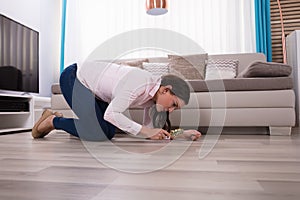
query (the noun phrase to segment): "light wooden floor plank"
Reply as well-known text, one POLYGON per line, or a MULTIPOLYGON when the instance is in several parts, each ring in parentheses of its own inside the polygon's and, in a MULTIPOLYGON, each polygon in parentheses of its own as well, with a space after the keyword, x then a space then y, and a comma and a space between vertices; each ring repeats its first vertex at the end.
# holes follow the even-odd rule
POLYGON ((0 199, 26 200, 49 199, 53 200, 72 199, 79 200, 118 199, 127 200, 144 199, 170 199, 174 200, 181 199, 195 199, 262 200, 296 200, 300 199, 300 137, 299 128, 294 128, 292 136, 244 135, 221 135, 216 144, 205 158, 199 158, 199 154, 207 143, 204 136, 198 141, 191 144, 184 141, 172 141, 174 146, 169 146, 168 151, 163 151, 170 143, 163 141, 157 141, 143 140, 120 135, 111 142, 101 142, 87 145, 63 132, 54 132, 43 139, 33 140, 29 132, 4 135, 0 135, 0 199), (183 148, 190 145, 183 154, 174 161, 159 169, 154 168, 176 154, 178 149, 183 148), (158 152, 162 153, 155 157, 149 157, 151 162, 143 158, 158 152), (129 171, 138 173, 126 173, 113 166, 120 166, 129 171), (147 173, 139 172, 143 169, 150 169, 147 173), (111 145, 117 148, 112 151, 111 145), (93 156, 100 156, 101 159, 97 159, 93 156), (89 148, 94 148, 94 154, 89 148))

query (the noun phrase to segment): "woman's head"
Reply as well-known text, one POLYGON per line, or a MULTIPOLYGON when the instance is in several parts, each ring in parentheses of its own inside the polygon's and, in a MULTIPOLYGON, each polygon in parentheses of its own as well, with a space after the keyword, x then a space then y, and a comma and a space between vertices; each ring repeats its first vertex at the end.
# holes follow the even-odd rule
POLYGON ((157 91, 155 99, 156 103, 156 109, 154 110, 153 117, 153 126, 156 128, 162 128, 170 132, 171 128, 171 123, 169 119, 169 113, 176 109, 181 109, 184 105, 188 104, 190 97, 190 89, 187 83, 182 79, 176 76, 172 75, 166 75, 162 77, 161 85, 158 91, 157 91))
POLYGON ((182 79, 174 75, 164 75, 166 76, 162 76, 161 85, 158 91, 157 90, 156 101, 156 107, 158 112, 165 111, 171 112, 176 109, 180 109, 181 108, 189 102, 190 96, 190 90, 188 84, 182 79))

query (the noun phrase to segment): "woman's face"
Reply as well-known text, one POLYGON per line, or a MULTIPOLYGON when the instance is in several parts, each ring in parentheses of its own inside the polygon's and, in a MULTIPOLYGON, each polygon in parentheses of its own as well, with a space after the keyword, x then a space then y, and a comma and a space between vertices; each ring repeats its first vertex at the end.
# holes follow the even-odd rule
POLYGON ((166 88, 167 89, 163 89, 163 91, 159 93, 159 94, 157 97, 156 104, 156 108, 158 112, 167 111, 171 112, 170 113, 176 109, 180 109, 185 105, 184 101, 175 95, 171 93, 170 89, 166 88))

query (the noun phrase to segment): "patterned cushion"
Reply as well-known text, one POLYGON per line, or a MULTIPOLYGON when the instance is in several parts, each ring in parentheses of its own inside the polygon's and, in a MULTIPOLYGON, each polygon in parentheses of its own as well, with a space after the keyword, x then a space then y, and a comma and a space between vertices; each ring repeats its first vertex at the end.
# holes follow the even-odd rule
POLYGON ((170 64, 170 73, 177 75, 180 75, 186 79, 191 80, 195 79, 199 79, 203 80, 204 79, 205 67, 208 56, 207 52, 206 54, 182 55, 168 55, 168 57, 170 64))
POLYGON ((208 59, 208 62, 206 67, 205 80, 220 79, 228 79, 235 78, 237 74, 238 64, 238 60, 224 59, 218 59, 214 60, 212 59, 208 59))
POLYGON ((169 70, 168 63, 150 63, 144 62, 143 65, 143 69, 144 69, 150 72, 154 75, 160 76, 165 75, 169 73, 169 70))

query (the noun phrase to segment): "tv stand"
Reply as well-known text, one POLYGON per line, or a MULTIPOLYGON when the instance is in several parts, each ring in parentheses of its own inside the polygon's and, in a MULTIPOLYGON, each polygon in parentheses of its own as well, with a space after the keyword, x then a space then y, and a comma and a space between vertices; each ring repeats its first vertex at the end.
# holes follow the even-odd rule
POLYGON ((21 97, 16 97, 4 96, 0 96, 0 113, 7 112, 29 112, 29 103, 30 99, 21 97))
POLYGON ((34 96, 27 94, 14 94, 0 93, 0 133, 10 133, 31 130, 35 122, 40 116, 43 110, 50 107, 50 97, 40 97, 34 96))

